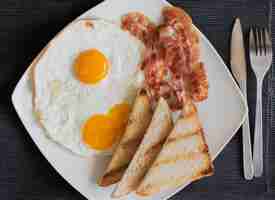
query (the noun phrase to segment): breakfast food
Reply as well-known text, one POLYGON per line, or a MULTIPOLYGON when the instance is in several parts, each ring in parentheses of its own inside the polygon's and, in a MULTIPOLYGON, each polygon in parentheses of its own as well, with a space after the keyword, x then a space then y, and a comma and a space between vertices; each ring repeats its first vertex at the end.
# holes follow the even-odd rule
POLYGON ((132 12, 122 17, 121 22, 121 26, 123 29, 128 31, 144 43, 147 47, 151 47, 154 43, 156 38, 157 31, 157 27, 154 23, 150 21, 150 19, 141 13, 137 12, 132 12))
POLYGON ((200 60, 199 37, 190 17, 183 9, 169 6, 162 9, 163 20, 159 25, 155 24, 144 14, 137 12, 128 13, 122 17, 120 27, 110 21, 102 19, 83 19, 75 21, 64 30, 51 42, 32 68, 33 94, 33 106, 35 115, 49 138, 77 154, 87 157, 93 153, 107 153, 114 152, 106 169, 98 184, 104 187, 119 182, 112 194, 115 199, 126 195, 133 191, 142 196, 152 195, 162 190, 170 189, 213 174, 213 168, 203 131, 194 102, 199 102, 208 98, 208 80, 204 65, 200 60), (174 127, 172 116, 175 111, 182 111, 174 127))
POLYGON ((197 110, 192 101, 187 101, 183 107, 182 116, 177 121, 173 130, 169 135, 158 156, 152 165, 136 191, 138 195, 146 196, 151 195, 162 190, 166 190, 190 183, 203 177, 208 176, 213 174, 213 168, 207 145, 204 136, 202 127, 199 120, 197 110))
POLYGON ((140 182, 149 168, 161 149, 163 144, 165 140, 172 128, 173 124, 172 119, 171 112, 167 103, 163 98, 160 98, 155 111, 153 115, 152 120, 141 143, 138 148, 132 160, 124 174, 121 181, 119 182, 112 195, 115 198, 123 196, 129 193, 137 188, 140 182))
POLYGON ((184 104, 185 99, 189 96, 195 101, 202 101, 206 99, 208 95, 208 82, 205 70, 203 64, 199 59, 200 55, 199 46, 199 38, 189 15, 182 9, 174 7, 166 7, 162 10, 163 22, 157 26, 152 24, 149 19, 140 13, 129 13, 122 18, 122 28, 129 31, 133 35, 145 42, 146 49, 145 54, 141 68, 144 72, 145 76, 145 83, 148 94, 153 104, 157 102, 160 97, 165 98, 173 111, 181 109, 184 104))
POLYGON ((33 82, 34 112, 49 138, 65 147, 75 153, 82 156, 88 156, 92 153, 109 153, 117 142, 120 137, 124 132, 132 105, 138 89, 141 85, 140 77, 142 74, 138 67, 144 50, 144 46, 142 42, 125 31, 115 24, 102 19, 82 19, 74 22, 66 28, 49 44, 47 49, 33 68, 32 75, 33 82))
POLYGON ((136 98, 132 111, 130 115, 126 129, 118 145, 115 150, 111 160, 104 174, 99 183, 100 186, 108 186, 115 183, 119 181, 127 168, 135 153, 139 146, 148 127, 152 117, 152 110, 147 95, 141 90, 136 98))
POLYGON ((144 73, 145 80, 144 85, 146 92, 150 99, 151 106, 156 109, 151 122, 147 131, 133 158, 120 181, 112 194, 112 197, 121 197, 135 190, 138 195, 145 196, 152 195, 159 191, 173 188, 212 174, 213 168, 207 145, 205 140, 203 131, 194 102, 199 102, 205 100, 208 96, 208 81, 204 66, 200 59, 199 42, 199 38, 189 15, 179 8, 173 7, 166 7, 162 10, 163 22, 158 26, 151 22, 148 17, 141 13, 135 12, 129 13, 122 17, 121 27, 129 32, 143 42, 146 48, 143 60, 140 66, 144 73), (173 128, 170 108, 173 111, 181 110, 182 112, 180 117, 173 128))

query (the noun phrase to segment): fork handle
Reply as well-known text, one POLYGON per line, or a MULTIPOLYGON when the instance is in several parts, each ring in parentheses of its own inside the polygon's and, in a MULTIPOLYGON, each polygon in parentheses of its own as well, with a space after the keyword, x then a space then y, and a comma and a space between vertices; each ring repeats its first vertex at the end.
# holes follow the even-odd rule
POLYGON ((256 114, 255 122, 254 139, 254 148, 253 155, 254 171, 255 169, 254 175, 255 177, 259 177, 262 176, 263 170, 263 143, 262 124, 262 82, 264 81, 260 80, 257 80, 257 95, 256 114))
MULTIPOLYGON (((253 178, 254 174, 253 162, 252 157, 251 137, 250 131, 249 120, 249 116, 247 113, 247 116, 243 124, 242 128, 242 132, 243 150, 243 164, 244 176, 246 180, 250 180, 253 178)), ((247 99, 247 89, 246 82, 247 81, 243 80, 239 82, 239 84, 245 98, 247 99)))

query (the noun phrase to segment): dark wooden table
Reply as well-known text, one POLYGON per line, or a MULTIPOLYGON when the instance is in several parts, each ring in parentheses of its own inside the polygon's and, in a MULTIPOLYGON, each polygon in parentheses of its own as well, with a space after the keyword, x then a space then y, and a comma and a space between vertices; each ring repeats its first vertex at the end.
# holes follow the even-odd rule
MULTIPOLYGON (((17 82, 29 64, 53 36, 69 22, 85 11, 94 6, 101 1, 85 0, 0 0, 0 64, 1 68, 0 79, 1 96, 0 105, 0 199, 7 200, 13 199, 24 200, 65 200, 85 199, 64 180, 50 165, 37 148, 23 127, 14 110, 11 103, 11 93, 17 82)), ((271 124, 274 108, 272 104, 275 97, 274 88, 275 88, 274 69, 268 74, 264 89, 264 131, 266 140, 265 147, 265 177, 251 181, 245 181, 242 172, 241 137, 240 130, 215 161, 215 175, 193 184, 171 199, 204 199, 221 199, 225 200, 242 199, 275 199, 275 191, 271 192, 269 185, 272 180, 268 177, 275 176, 274 163, 272 168, 271 162, 275 160, 275 151, 267 147, 275 146, 275 133, 273 129, 275 124, 271 124), (273 170, 273 174, 267 172, 273 170)), ((192 16, 194 21, 215 47, 226 63, 229 63, 229 44, 232 25, 234 17, 239 16, 242 21, 246 34, 249 26, 253 24, 263 25, 267 23, 267 1, 249 0, 175 0, 170 2, 185 8, 192 16)), ((248 88, 251 122, 253 124, 255 100, 255 79, 251 71, 248 72, 249 84, 248 88)), ((118 4, 124 1, 118 0, 118 4)))

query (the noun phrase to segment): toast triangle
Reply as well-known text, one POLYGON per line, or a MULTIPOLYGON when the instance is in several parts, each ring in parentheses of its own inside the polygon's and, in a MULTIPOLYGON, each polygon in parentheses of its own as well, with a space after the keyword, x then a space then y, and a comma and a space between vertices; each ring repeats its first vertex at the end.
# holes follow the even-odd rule
POLYGON ((136 192, 138 195, 145 196, 152 195, 163 190, 172 189, 190 183, 203 177, 213 175, 213 167, 201 124, 198 117, 196 106, 190 101, 185 104, 182 112, 182 116, 177 121, 172 131, 169 135, 161 151, 139 186, 136 192))
POLYGON ((152 116, 152 112, 148 97, 145 92, 140 91, 136 99, 132 111, 129 118, 127 126, 125 132, 116 148, 111 160, 107 167, 106 171, 100 180, 99 183, 100 186, 108 186, 115 183, 119 181, 127 168, 137 149, 142 140, 151 120, 152 116))
POLYGON ((121 197, 135 190, 158 154, 160 152, 161 148, 173 126, 171 112, 167 103, 163 98, 159 100, 151 122, 141 143, 131 162, 126 171, 121 181, 120 181, 112 194, 112 197, 115 198, 121 197))

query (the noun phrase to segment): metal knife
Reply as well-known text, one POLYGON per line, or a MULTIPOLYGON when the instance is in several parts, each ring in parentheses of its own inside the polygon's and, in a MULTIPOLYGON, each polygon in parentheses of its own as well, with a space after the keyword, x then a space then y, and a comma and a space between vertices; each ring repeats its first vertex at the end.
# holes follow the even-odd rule
MULTIPOLYGON (((247 79, 246 68, 245 51, 241 24, 239 19, 238 17, 235 21, 232 32, 231 41, 231 67, 233 74, 234 75, 245 98, 247 101, 247 79)), ((254 173, 252 157, 250 128, 249 125, 249 117, 248 114, 242 126, 243 156, 243 165, 244 175, 245 179, 250 180, 253 178, 254 173)))

